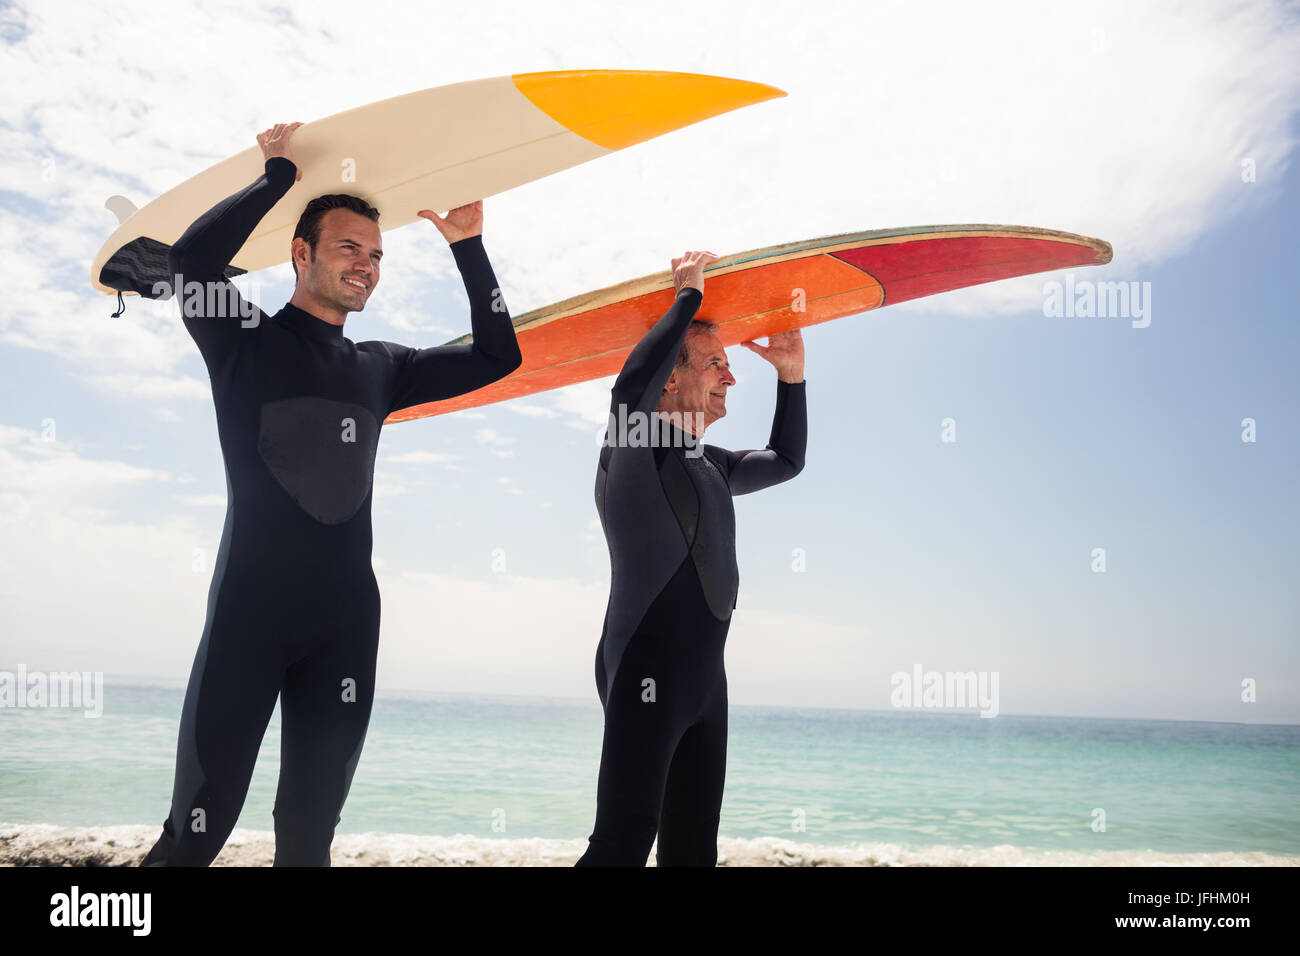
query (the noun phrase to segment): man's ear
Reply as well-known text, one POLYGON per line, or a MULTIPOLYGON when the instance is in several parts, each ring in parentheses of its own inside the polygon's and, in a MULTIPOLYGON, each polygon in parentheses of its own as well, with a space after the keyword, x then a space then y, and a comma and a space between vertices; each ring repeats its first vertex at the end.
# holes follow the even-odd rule
POLYGON ((304 237, 298 236, 293 239, 291 243, 291 256, 294 262, 297 266, 297 273, 300 277, 308 265, 310 249, 304 237), (303 255, 303 259, 308 261, 299 261, 299 257, 300 251, 303 255))

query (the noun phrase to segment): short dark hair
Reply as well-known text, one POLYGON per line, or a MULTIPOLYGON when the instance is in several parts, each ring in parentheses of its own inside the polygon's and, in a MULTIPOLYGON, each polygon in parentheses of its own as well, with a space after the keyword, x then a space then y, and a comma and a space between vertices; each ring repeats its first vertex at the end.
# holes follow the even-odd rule
MULTIPOLYGON (((315 250, 320 238, 321 220, 328 211, 339 208, 345 208, 362 215, 375 222, 379 221, 379 211, 362 198, 346 194, 330 194, 317 197, 308 203, 299 219, 292 238, 304 237, 310 249, 310 255, 314 262, 315 250)), ((291 258, 296 281, 298 275, 296 264, 291 258)))
POLYGON ((694 336, 702 334, 715 334, 717 328, 716 324, 693 318, 688 327, 674 368, 691 368, 688 350, 688 342, 694 336))

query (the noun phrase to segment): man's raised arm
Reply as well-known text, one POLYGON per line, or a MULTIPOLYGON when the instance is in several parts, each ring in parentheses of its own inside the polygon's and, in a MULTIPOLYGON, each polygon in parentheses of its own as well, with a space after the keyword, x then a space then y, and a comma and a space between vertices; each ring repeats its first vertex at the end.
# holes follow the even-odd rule
POLYGON ((197 219, 169 250, 168 259, 172 272, 183 272, 187 278, 202 281, 208 278, 224 280, 224 271, 260 221, 283 196, 294 183, 297 170, 293 162, 282 157, 266 159, 263 175, 247 187, 220 202, 197 219))
POLYGON ((688 329, 702 302, 703 270, 705 265, 717 258, 714 254, 705 252, 688 252, 682 257, 671 260, 676 296, 671 307, 642 338, 630 353, 611 390, 611 413, 623 404, 628 414, 636 410, 647 414, 658 406, 663 388, 674 368, 688 329))
POLYGON ((226 268, 261 220, 285 194, 301 175, 288 152, 288 137, 300 124, 282 124, 257 136, 265 157, 264 174, 246 188, 221 201, 191 224, 168 252, 168 263, 186 326, 202 351, 223 344, 239 327, 238 322, 255 316, 259 323, 263 317, 258 309, 246 304, 224 274, 226 268), (184 283, 203 283, 202 293, 192 296, 185 295, 184 283), (220 295, 208 295, 208 283, 221 283, 220 295), (208 310, 209 302, 216 306, 215 312, 208 310))
POLYGON ((797 330, 770 336, 766 347, 750 342, 742 343, 772 364, 778 372, 777 397, 770 439, 765 450, 724 451, 729 467, 728 479, 733 495, 750 493, 792 478, 804 468, 807 438, 806 384, 804 380, 804 353, 801 333, 797 330))
POLYGON ((472 343, 409 350, 399 370, 393 394, 392 411, 467 393, 505 377, 523 363, 512 321, 482 241, 482 205, 480 201, 450 211, 445 219, 428 210, 421 211, 419 216, 432 220, 447 240, 465 285, 471 309, 472 343))

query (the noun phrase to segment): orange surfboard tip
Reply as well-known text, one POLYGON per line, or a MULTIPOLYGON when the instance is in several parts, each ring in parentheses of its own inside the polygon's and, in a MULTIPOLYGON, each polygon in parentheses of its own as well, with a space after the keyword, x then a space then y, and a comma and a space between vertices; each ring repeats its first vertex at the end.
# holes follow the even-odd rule
POLYGON ((513 79, 517 89, 544 113, 576 135, 612 151, 652 139, 663 134, 739 108, 788 95, 784 91, 766 84, 711 75, 662 71, 592 70, 513 74, 513 79))

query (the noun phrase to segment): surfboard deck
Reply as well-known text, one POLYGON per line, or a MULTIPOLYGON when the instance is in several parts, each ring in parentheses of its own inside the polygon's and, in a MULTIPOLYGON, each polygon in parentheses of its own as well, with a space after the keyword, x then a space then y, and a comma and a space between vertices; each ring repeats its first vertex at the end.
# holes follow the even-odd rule
MULTIPOLYGON (((438 87, 383 100, 307 123, 294 133, 293 150, 303 178, 268 212, 226 271, 231 276, 289 262, 292 234, 306 201, 319 195, 344 192, 362 196, 379 209, 382 231, 413 223, 420 208, 441 211, 479 200, 731 110, 786 95, 774 87, 725 77, 660 71, 591 70, 523 73, 438 87)), ((105 204, 121 222, 92 261, 91 284, 101 292, 153 296, 153 283, 169 281, 166 251, 199 215, 261 176, 265 160, 255 144, 178 185, 138 210, 124 197, 111 197, 105 204)))
MULTIPOLYGON (((707 268, 703 302, 697 318, 715 323, 724 347, 914 299, 997 280, 1065 268, 1106 264, 1112 257, 1111 246, 1104 241, 1069 233, 1023 226, 949 225, 850 233, 758 249, 721 258, 707 268)), ((572 298, 518 316, 513 320, 523 358, 523 366, 506 378, 467 395, 404 409, 387 418, 388 423, 403 422, 518 398, 618 373, 633 347, 670 306, 675 297, 671 271, 664 271, 572 298)), ((451 341, 458 344, 473 341, 468 335, 451 341)))

